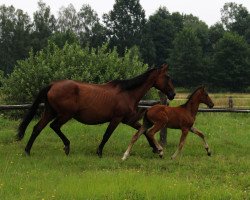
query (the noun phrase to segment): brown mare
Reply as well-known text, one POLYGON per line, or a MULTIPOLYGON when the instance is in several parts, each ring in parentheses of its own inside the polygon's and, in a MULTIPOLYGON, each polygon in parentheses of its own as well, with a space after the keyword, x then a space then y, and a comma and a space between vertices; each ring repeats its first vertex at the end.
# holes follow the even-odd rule
POLYGON ((137 140, 141 134, 145 134, 152 139, 154 143, 158 150, 159 156, 162 157, 163 155, 163 149, 154 137, 155 133, 164 127, 168 128, 177 129, 181 129, 182 133, 177 151, 173 154, 171 158, 174 159, 178 154, 181 150, 185 142, 186 137, 189 131, 190 131, 201 137, 205 145, 206 152, 210 157, 211 153, 209 147, 204 137, 203 133, 194 127, 193 127, 198 109, 200 103, 204 103, 211 109, 214 105, 214 104, 208 95, 203 86, 196 89, 190 96, 186 103, 178 107, 170 107, 162 105, 155 105, 148 109, 145 113, 143 121, 143 124, 137 133, 133 136, 131 141, 127 149, 122 158, 124 160, 128 157, 130 152, 133 145, 137 140))
MULTIPOLYGON (((24 136, 26 128, 34 116, 40 103, 45 102, 45 110, 39 122, 34 127, 33 131, 25 149, 26 154, 30 154, 31 148, 36 138, 46 125, 53 120, 50 126, 60 138, 65 145, 64 150, 67 156, 70 150, 70 142, 67 138, 61 131, 62 125, 73 118, 82 123, 94 125, 103 123, 110 122, 108 126, 96 153, 101 157, 102 155, 102 151, 105 144, 120 122, 124 123, 138 130, 141 126, 138 121, 139 117, 139 113, 137 111, 137 107, 140 100, 152 86, 166 94, 171 101, 174 98, 175 94, 171 78, 170 77, 167 72, 167 65, 164 65, 160 68, 151 69, 136 77, 128 80, 116 80, 103 84, 91 84, 73 81, 71 80, 65 80, 54 82, 40 91, 27 114, 24 118, 19 127, 18 140, 21 140, 24 136)), ((148 138, 147 138, 151 146, 156 150, 154 143, 148 138)))

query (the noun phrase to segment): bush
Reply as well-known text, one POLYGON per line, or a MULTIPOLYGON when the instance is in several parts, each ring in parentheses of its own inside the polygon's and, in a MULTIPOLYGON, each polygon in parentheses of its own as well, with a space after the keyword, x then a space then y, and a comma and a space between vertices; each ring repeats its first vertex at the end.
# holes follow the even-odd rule
POLYGON ((109 51, 106 43, 101 47, 97 49, 87 47, 83 49, 77 44, 66 44, 61 48, 60 48, 51 41, 46 48, 34 55, 33 51, 30 52, 29 57, 25 60, 19 61, 12 74, 4 80, 3 85, 4 99, 6 103, 31 103, 39 90, 54 80, 70 79, 87 82, 98 83, 103 83, 115 79, 126 79, 140 74, 146 70, 147 66, 140 61, 138 49, 135 47, 129 50, 127 50, 123 58, 119 57, 116 49, 109 51))

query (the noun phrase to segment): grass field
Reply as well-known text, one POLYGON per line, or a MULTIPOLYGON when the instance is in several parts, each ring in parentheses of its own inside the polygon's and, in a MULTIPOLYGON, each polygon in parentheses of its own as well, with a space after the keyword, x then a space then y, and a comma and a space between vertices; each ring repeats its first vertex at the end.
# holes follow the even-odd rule
POLYGON ((25 156, 23 152, 35 121, 30 125, 23 141, 19 142, 14 141, 18 121, 7 120, 0 116, 0 200, 21 199, 25 200, 44 199, 118 199, 195 199, 250 199, 250 121, 249 114, 205 113, 199 113, 197 117, 196 126, 204 132, 212 151, 212 156, 208 158, 200 138, 190 133, 181 155, 175 160, 171 160, 170 157, 176 149, 180 135, 179 130, 168 130, 168 146, 164 149, 165 154, 163 159, 152 153, 144 137, 140 138, 133 148, 131 156, 124 162, 120 159, 126 149, 134 130, 124 125, 120 125, 108 142, 104 149, 103 158, 99 159, 95 153, 107 125, 87 126, 72 120, 63 127, 63 131, 71 141, 71 152, 69 156, 65 155, 62 149, 63 145, 61 141, 49 127, 43 131, 34 144, 30 157, 25 156))

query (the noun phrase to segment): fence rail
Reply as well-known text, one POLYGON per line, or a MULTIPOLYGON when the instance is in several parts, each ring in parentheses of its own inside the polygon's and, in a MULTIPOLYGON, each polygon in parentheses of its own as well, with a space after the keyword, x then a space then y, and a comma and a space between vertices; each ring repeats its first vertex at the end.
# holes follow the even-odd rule
MULTIPOLYGON (((235 108, 234 106, 232 97, 229 97, 228 100, 228 107, 226 108, 213 108, 211 109, 201 108, 197 111, 202 112, 218 112, 237 113, 250 113, 250 108, 248 109, 243 109, 235 108)), ((160 100, 141 100, 139 103, 138 107, 141 108, 148 108, 156 104, 160 103, 164 105, 168 105, 168 102, 166 96, 159 92, 160 100)), ((31 106, 31 104, 22 104, 18 105, 0 105, 0 111, 17 110, 22 110, 29 109, 31 106)), ((167 143, 167 130, 166 128, 162 128, 160 132, 160 141, 161 145, 165 146, 167 143)), ((43 106, 44 108, 44 104, 40 104, 41 109, 43 106)))
MULTIPOLYGON (((221 112, 238 113, 250 113, 250 109, 246 109, 232 108, 227 107, 229 108, 215 108, 209 109, 203 108, 199 108, 198 112, 221 112)), ((22 104, 18 105, 0 105, 0 111, 13 110, 22 110, 29 109, 31 106, 31 104, 22 104)), ((148 108, 156 104, 160 103, 160 101, 154 100, 143 100, 139 102, 139 108, 148 108)), ((44 105, 45 104, 40 104, 40 107, 43 107, 44 105)))

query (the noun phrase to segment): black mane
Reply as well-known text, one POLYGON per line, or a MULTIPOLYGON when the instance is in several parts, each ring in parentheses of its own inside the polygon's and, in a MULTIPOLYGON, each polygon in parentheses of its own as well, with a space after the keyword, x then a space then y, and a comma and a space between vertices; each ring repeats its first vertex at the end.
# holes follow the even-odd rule
POLYGON ((112 84, 116 86, 119 85, 119 87, 123 90, 131 90, 143 84, 151 73, 151 72, 155 70, 159 69, 161 68, 153 68, 148 70, 142 74, 130 79, 124 80, 114 80, 110 82, 112 84))
POLYGON ((181 106, 181 107, 185 107, 189 102, 192 98, 195 93, 204 86, 201 86, 199 87, 191 94, 186 98, 188 99, 187 102, 182 105, 181 106))

